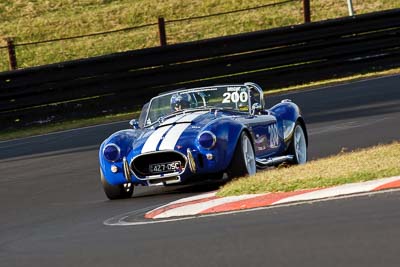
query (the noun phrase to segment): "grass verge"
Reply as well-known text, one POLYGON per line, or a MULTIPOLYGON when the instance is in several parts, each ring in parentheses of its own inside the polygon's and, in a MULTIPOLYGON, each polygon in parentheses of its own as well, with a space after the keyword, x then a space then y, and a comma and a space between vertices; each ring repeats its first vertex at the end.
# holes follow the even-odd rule
MULTIPOLYGON (((87 119, 82 119, 44 125, 33 126, 31 127, 26 127, 22 129, 0 131, 0 141, 10 140, 20 138, 49 133, 67 130, 77 128, 90 126, 132 119, 134 118, 138 118, 140 111, 133 111, 130 113, 126 113, 96 117, 87 119)), ((321 81, 295 86, 273 90, 266 92, 266 96, 290 91, 311 89, 323 86, 337 85, 354 81, 358 81, 366 79, 381 77, 398 74, 400 74, 400 68, 396 68, 390 70, 374 72, 347 77, 337 79, 333 79, 321 81)))
MULTIPOLYGON (((157 17, 164 17, 166 21, 167 42, 171 44, 266 29, 303 23, 302 1, 298 0, 283 5, 271 6, 264 8, 200 19, 171 22, 168 21, 191 17, 195 17, 275 3, 282 2, 282 0, 249 0, 245 1, 229 0, 194 0, 190 1, 170 0, 159 1, 149 0, 82 0, 76 1, 66 0, 39 1, 35 0, 2 0, 0 4, 0 47, 6 46, 5 37, 14 37, 15 43, 19 44, 115 30, 157 22, 157 17)), ((158 46, 158 30, 156 26, 152 26, 135 30, 42 44, 17 46, 16 50, 18 66, 22 68, 125 51, 135 49, 158 46)), ((311 5, 311 21, 317 21, 348 16, 347 4, 345 0, 312 0, 311 5)), ((361 14, 400 7, 399 0, 352 0, 356 14, 361 14)), ((8 70, 8 60, 6 48, 0 49, 0 71, 8 70)))
POLYGON ((346 153, 341 153, 335 156, 318 160, 312 161, 304 165, 278 168, 258 173, 254 176, 250 177, 236 179, 225 185, 218 192, 217 196, 225 196, 274 192, 286 192, 304 189, 322 188, 357 182, 361 182, 375 179, 400 175, 400 142, 395 142, 388 145, 381 145, 369 148, 346 153))
MULTIPOLYGON (((74 120, 56 123, 51 124, 47 125, 40 125, 28 127, 21 129, 12 130, 8 130, 0 132, 0 141, 10 140, 20 138, 28 137, 38 135, 51 133, 73 129, 91 126, 109 123, 127 120, 129 120, 139 116, 139 111, 135 112, 127 113, 98 117, 85 119, 74 120)), ((127 129, 129 126, 127 123, 127 129)))

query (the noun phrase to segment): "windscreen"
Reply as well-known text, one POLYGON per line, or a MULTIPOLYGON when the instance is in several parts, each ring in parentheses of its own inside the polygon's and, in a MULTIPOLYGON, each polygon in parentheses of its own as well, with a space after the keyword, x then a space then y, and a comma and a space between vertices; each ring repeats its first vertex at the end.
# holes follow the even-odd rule
POLYGON ((248 87, 241 85, 236 86, 232 85, 230 86, 219 86, 203 88, 189 89, 172 92, 155 97, 151 100, 146 121, 146 125, 149 125, 157 121, 158 119, 183 110, 200 108, 205 107, 213 107, 227 109, 237 110, 245 112, 249 112, 249 91, 248 87))

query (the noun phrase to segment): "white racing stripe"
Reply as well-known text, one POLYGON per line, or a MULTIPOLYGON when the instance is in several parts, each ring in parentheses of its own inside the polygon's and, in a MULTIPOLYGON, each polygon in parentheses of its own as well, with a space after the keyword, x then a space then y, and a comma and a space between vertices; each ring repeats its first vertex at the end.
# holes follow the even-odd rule
POLYGON ((187 115, 183 117, 176 121, 179 122, 191 122, 201 115, 203 115, 209 112, 210 111, 199 111, 201 112, 196 112, 189 114, 187 114, 187 115))
POLYGON ((190 122, 197 118, 199 116, 208 113, 208 111, 203 111, 199 112, 195 112, 190 114, 182 114, 167 120, 160 125, 161 127, 156 130, 149 136, 144 145, 142 149, 141 153, 156 151, 158 145, 163 136, 165 136, 160 146, 160 150, 173 150, 175 146, 181 135, 184 131, 190 124, 190 122), (182 124, 171 125, 175 123, 180 123, 182 124), (187 122, 187 124, 183 124, 183 122, 187 122))
POLYGON ((174 126, 172 128, 167 134, 164 138, 160 145, 159 150, 174 150, 175 146, 181 135, 190 124, 191 123, 182 123, 174 126))
POLYGON ((149 136, 144 145, 141 151, 141 153, 151 152, 152 151, 156 151, 158 144, 162 137, 172 126, 163 126, 165 127, 161 127, 156 130, 149 136))
POLYGON ((181 114, 179 115, 178 115, 169 119, 165 120, 160 126, 162 126, 175 123, 176 122, 182 118, 185 117, 185 114, 181 114))
POLYGON ((159 148, 159 150, 174 150, 176 144, 179 139, 184 131, 186 130, 186 128, 190 126, 190 123, 198 117, 208 112, 209 111, 201 111, 203 112, 198 112, 192 113, 182 117, 175 122, 179 123, 172 127, 172 129, 167 133, 162 142, 159 148), (186 122, 188 123, 183 123, 186 122))

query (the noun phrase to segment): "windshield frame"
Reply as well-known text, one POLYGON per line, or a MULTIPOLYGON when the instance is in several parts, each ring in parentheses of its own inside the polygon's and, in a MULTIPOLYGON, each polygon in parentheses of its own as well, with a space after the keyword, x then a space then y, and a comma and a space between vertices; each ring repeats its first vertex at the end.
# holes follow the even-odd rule
MULTIPOLYGON (((211 86, 193 88, 185 89, 180 89, 163 93, 158 95, 154 97, 147 103, 148 105, 145 118, 143 125, 144 128, 153 126, 154 124, 162 122, 163 120, 162 118, 168 117, 175 114, 175 113, 170 113, 163 116, 159 116, 156 120, 148 124, 145 123, 148 121, 150 115, 150 111, 153 101, 162 97, 175 94, 186 93, 191 93, 211 91, 219 90, 219 88, 238 87, 247 87, 247 93, 250 94, 251 89, 255 89, 258 94, 259 92, 260 98, 258 101, 264 109, 264 99, 263 90, 257 84, 248 82, 243 84, 231 84, 211 86)), ((204 109, 211 109, 213 108, 223 110, 223 107, 211 106, 206 105, 205 99, 203 97, 203 102, 204 106, 194 107, 196 108, 190 108, 182 110, 182 112, 193 110, 204 109)), ((248 104, 248 111, 233 110, 240 112, 247 113, 251 115, 252 113, 252 105, 251 101, 252 101, 251 97, 248 97, 247 106, 248 104)), ((176 116, 177 115, 182 113, 181 112, 176 112, 176 116)))

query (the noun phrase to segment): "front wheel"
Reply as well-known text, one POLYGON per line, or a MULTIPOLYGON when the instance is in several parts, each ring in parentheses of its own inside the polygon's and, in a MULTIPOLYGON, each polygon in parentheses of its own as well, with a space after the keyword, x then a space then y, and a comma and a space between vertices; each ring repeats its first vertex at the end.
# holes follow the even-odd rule
POLYGON ((127 183, 119 185, 112 185, 107 182, 101 169, 100 170, 101 182, 103 186, 104 191, 107 197, 111 200, 129 198, 131 197, 133 193, 134 187, 132 183, 127 183))
POLYGON ((229 178, 234 178, 247 175, 254 175, 256 172, 256 165, 255 154, 251 140, 246 132, 242 132, 235 149, 233 157, 229 167, 227 171, 229 178))
POLYGON ((302 126, 298 123, 296 123, 294 130, 293 135, 290 146, 289 147, 289 154, 291 154, 294 156, 293 161, 294 164, 305 164, 307 160, 307 145, 304 130, 302 126))

